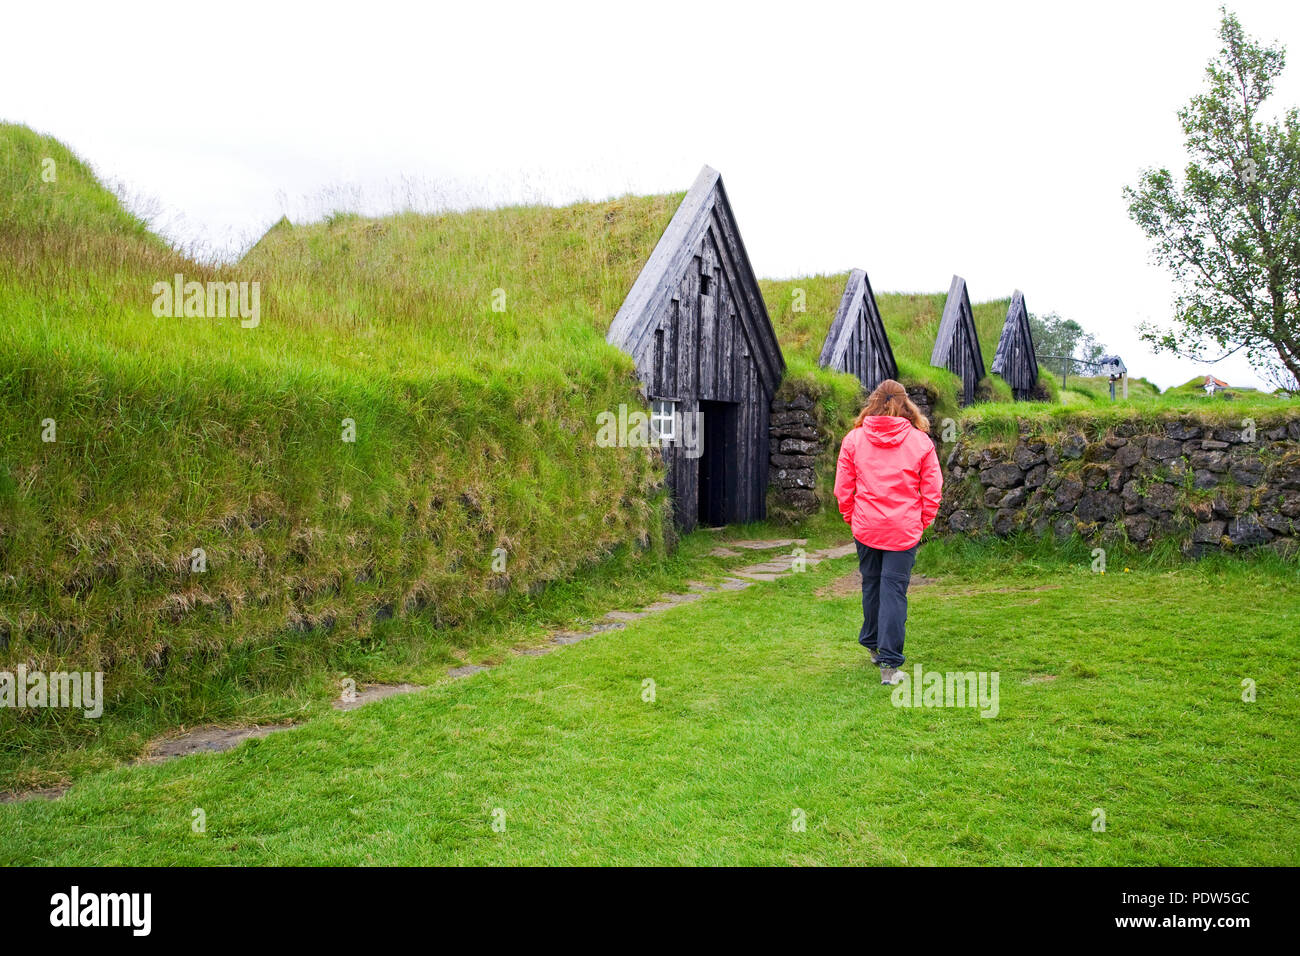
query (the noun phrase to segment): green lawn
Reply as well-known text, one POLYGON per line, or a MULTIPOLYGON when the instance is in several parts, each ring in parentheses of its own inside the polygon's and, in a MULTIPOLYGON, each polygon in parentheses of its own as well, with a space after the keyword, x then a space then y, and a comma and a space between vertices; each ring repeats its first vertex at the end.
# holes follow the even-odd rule
POLYGON ((1019 556, 996 547, 977 560, 963 545, 937 543, 924 547, 917 571, 937 579, 913 590, 908 653, 928 670, 998 671, 999 714, 988 720, 972 709, 897 709, 856 643, 857 599, 816 593, 853 568, 851 557, 739 593, 720 593, 541 657, 509 657, 493 670, 431 690, 324 717, 233 751, 85 776, 61 801, 0 805, 0 864, 519 864, 1295 864, 1300 861, 1300 740, 1295 675, 1300 668, 1300 582, 1293 569, 1271 560, 1091 573, 1087 561, 1019 556), (191 832, 192 809, 206 813, 206 833, 191 832), (1256 682, 1256 702, 1241 701, 1243 678, 1256 682), (1106 811, 1106 832, 1092 830, 1094 807, 1106 811), (642 700, 645 680, 655 681, 655 702, 642 700), (798 810, 807 815, 804 833, 791 827, 798 810), (497 809, 504 811, 504 831, 492 828, 497 809))

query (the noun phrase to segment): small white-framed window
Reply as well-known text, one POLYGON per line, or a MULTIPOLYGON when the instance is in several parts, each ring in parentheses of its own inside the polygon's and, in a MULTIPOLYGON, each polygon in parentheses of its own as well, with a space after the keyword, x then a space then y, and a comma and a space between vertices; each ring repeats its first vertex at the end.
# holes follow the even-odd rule
POLYGON ((676 441, 676 402, 669 400, 652 400, 651 405, 651 415, 650 420, 652 437, 660 443, 670 443, 676 441))

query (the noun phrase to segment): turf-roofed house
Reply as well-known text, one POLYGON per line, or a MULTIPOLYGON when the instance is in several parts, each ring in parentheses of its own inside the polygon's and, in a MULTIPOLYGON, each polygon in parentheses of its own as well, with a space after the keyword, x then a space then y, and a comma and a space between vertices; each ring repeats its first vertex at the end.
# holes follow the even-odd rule
POLYGON ((660 434, 676 522, 682 529, 764 519, 769 463, 770 404, 786 367, 719 172, 705 166, 674 215, 609 328, 608 341, 632 356, 660 434))
POLYGON ((1013 295, 992 364, 992 372, 1002 377, 1011 387, 1015 399, 1021 402, 1048 397, 1039 388, 1039 369, 1023 293, 1017 289, 1013 295))
POLYGON ((986 374, 973 313, 965 281, 962 277, 954 275, 948 293, 931 357, 931 365, 950 369, 961 381, 961 393, 958 397, 960 405, 964 407, 974 404, 977 386, 986 374))
POLYGON ((898 379, 899 372, 867 274, 863 269, 854 269, 850 274, 837 312, 826 338, 819 360, 819 366, 855 375, 869 392, 885 379, 898 379))

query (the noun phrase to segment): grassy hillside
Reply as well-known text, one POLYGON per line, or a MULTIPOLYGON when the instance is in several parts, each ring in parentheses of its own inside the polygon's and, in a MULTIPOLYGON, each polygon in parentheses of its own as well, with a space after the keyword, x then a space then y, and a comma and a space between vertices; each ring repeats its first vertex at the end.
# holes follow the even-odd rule
MULTIPOLYGON (((1109 392, 1110 382, 1109 377, 1099 376, 1081 376, 1067 375, 1065 387, 1061 387, 1060 372, 1048 372, 1060 402, 1066 405, 1081 406, 1111 401, 1109 392)), ((1146 379, 1129 377, 1128 384, 1129 401, 1148 401, 1157 397, 1161 394, 1158 386, 1146 379)), ((1116 394, 1118 400, 1122 395, 1121 385, 1116 382, 1116 394)))
POLYGON ((5 187, 0 193, 0 233, 7 241, 19 233, 31 238, 36 234, 62 235, 76 234, 87 241, 106 236, 128 237, 156 249, 165 248, 165 244, 151 234, 144 223, 125 209, 116 195, 102 185, 84 162, 55 138, 38 134, 22 126, 0 123, 0 181, 5 187))
POLYGON ((1165 395, 1175 395, 1206 400, 1230 401, 1237 398, 1243 398, 1250 399, 1261 393, 1255 388, 1235 386, 1229 383, 1228 387, 1219 389, 1214 396, 1207 395, 1204 389, 1205 375, 1201 374, 1180 385, 1172 386, 1166 390, 1165 395))
MULTIPOLYGON (((595 414, 638 399, 631 361, 603 341, 604 330, 681 198, 677 195, 441 216, 341 217, 309 228, 277 228, 237 266, 216 271, 187 260, 147 231, 66 148, 21 126, 0 128, 0 558, 0 666, 105 668, 110 709, 145 711, 162 724, 223 716, 233 696, 282 686, 367 646, 375 619, 421 614, 438 629, 461 623, 509 594, 528 593, 624 546, 652 548, 660 538, 663 497, 658 458, 641 450, 596 447, 595 414), (157 318, 152 287, 179 272, 187 279, 259 282, 260 324, 246 329, 237 318, 157 318), (40 179, 45 156, 55 158, 56 182, 40 179), (53 419, 56 442, 42 441, 43 422, 53 419), (355 441, 344 441, 345 418, 355 422, 355 441), (206 553, 206 570, 195 570, 194 549, 206 553), (505 556, 505 572, 492 569, 496 548, 505 556)), ((65 712, 4 710, 0 738, 13 751, 92 731, 65 712)))

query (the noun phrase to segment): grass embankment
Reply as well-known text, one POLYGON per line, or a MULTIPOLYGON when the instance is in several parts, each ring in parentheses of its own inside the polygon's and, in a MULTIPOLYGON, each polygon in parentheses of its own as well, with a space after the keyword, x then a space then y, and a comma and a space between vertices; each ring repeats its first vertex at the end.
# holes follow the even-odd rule
MULTIPOLYGON (((264 712, 318 675, 355 665, 389 638, 375 620, 418 617, 429 635, 449 633, 514 595, 527 595, 623 548, 658 553, 664 497, 656 454, 645 450, 596 447, 595 414, 639 399, 630 360, 604 342, 604 330, 677 205, 680 195, 438 216, 340 217, 312 227, 276 229, 238 265, 218 269, 190 261, 149 232, 60 143, 19 126, 2 126, 0 144, 0 668, 106 670, 107 706, 132 732, 264 712), (238 318, 156 318, 153 287, 177 273, 188 279, 260 283, 260 324, 245 329, 238 318), (54 159, 55 182, 42 180, 46 157, 54 159)), ((86 744, 95 731, 63 711, 3 710, 0 764, 14 773, 37 751, 86 744)))
POLYGON ((1133 426, 1138 432, 1160 432, 1166 423, 1185 420, 1222 427, 1244 428, 1249 419, 1259 431, 1293 419, 1300 413, 1300 400, 1261 392, 1241 393, 1234 399, 1198 397, 1184 393, 1168 392, 1160 394, 1137 393, 1130 386, 1130 399, 1112 402, 1107 398, 1087 405, 1019 402, 1005 405, 990 404, 973 406, 964 410, 958 420, 962 434, 987 438, 1013 438, 1018 434, 1030 434, 1050 438, 1073 430, 1101 436, 1121 425, 1133 426))
MULTIPOLYGON (((1058 368, 1054 373, 1050 367, 1042 372, 1052 384, 1056 400, 1065 405, 1084 406, 1099 404, 1111 404, 1109 377, 1067 375, 1063 386, 1058 368)), ((1129 400, 1145 401, 1157 397, 1161 394, 1159 387, 1144 378, 1130 378, 1128 384, 1129 400)), ((1117 400, 1123 399, 1122 385, 1116 381, 1116 392, 1117 400)))
POLYGON ((1266 559, 1170 567, 1135 556, 1130 573, 1092 574, 1088 552, 1052 551, 1032 543, 991 549, 938 542, 921 549, 917 571, 938 579, 913 589, 907 652, 927 670, 999 672, 997 717, 968 708, 897 709, 856 641, 857 594, 821 598, 824 587, 853 568, 851 557, 741 593, 720 593, 541 658, 518 657, 464 681, 319 720, 224 753, 114 771, 85 779, 61 800, 0 806, 0 862, 7 864, 518 864, 895 864, 1296 865, 1300 834, 1293 810, 1300 795, 1299 704, 1286 685, 1299 664, 1300 584, 1293 573, 1266 559), (191 831, 196 807, 205 811, 206 833, 191 831), (1253 704, 1241 699, 1247 678, 1257 690, 1253 704))
MULTIPOLYGON (((1207 375, 1197 375, 1186 382, 1176 386, 1171 386, 1166 392, 1171 393, 1181 393, 1189 396, 1208 397, 1204 388, 1207 375)), ((1242 388, 1229 385, 1220 387, 1215 394, 1221 398, 1230 395, 1234 397, 1243 393, 1248 394, 1258 390, 1251 388, 1242 388)))

